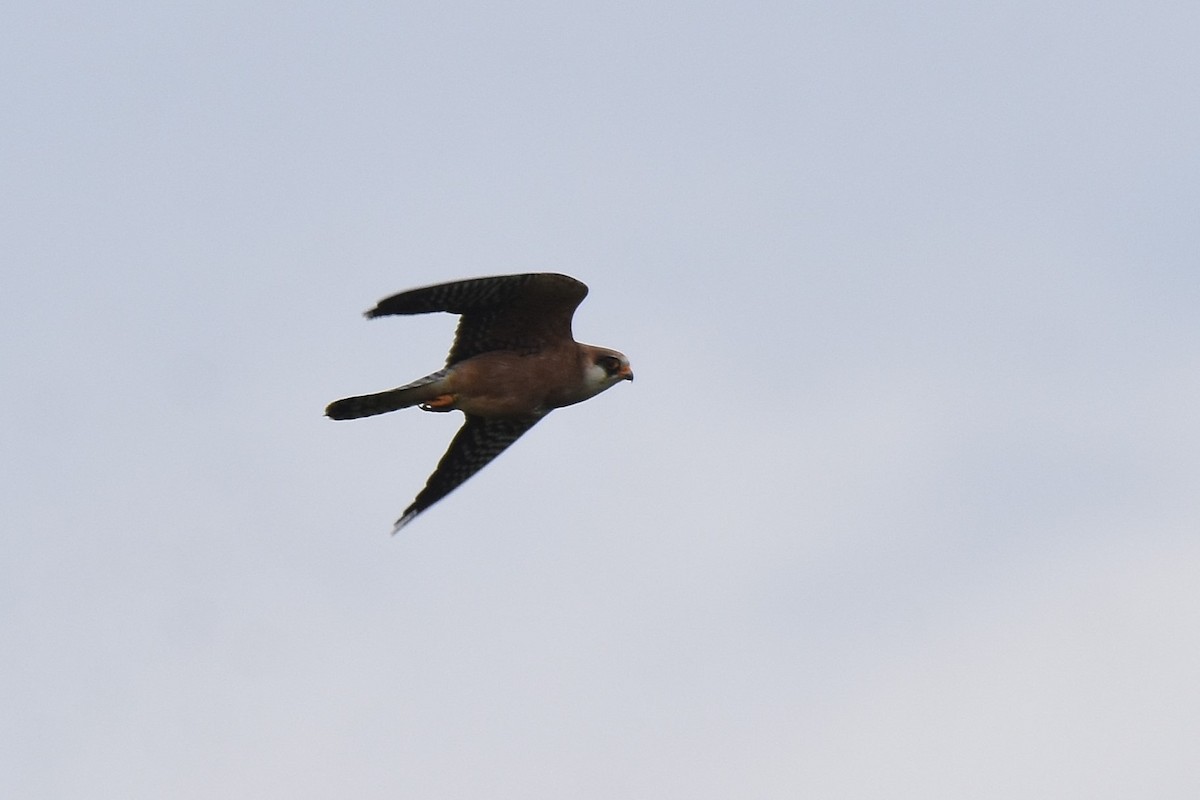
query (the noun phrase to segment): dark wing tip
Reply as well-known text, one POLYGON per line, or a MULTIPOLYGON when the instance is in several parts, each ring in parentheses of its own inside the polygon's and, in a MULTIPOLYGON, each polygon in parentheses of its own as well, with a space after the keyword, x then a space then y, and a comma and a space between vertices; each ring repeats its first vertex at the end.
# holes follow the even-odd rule
POLYGON ((391 535, 394 536, 406 525, 420 513, 423 509, 416 508, 415 505, 409 507, 399 519, 394 524, 391 535))

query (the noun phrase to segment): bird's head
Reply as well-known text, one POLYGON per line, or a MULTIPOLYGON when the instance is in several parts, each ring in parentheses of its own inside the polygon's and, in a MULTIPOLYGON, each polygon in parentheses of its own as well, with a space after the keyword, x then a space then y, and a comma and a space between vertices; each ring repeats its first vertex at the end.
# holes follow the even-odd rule
POLYGON ((624 380, 633 381, 634 377, 628 358, 618 351, 594 346, 588 346, 585 353, 586 359, 584 371, 585 383, 590 396, 597 394, 624 380))

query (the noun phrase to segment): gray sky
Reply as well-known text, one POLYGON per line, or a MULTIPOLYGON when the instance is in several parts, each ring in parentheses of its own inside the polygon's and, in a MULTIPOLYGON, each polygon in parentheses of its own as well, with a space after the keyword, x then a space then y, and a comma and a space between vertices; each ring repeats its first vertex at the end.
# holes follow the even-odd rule
POLYGON ((1200 491, 1200 50, 1200 6, 1192 2, 438 3, 19 3, 0 29, 3 454, 6 532, 0 569, 0 795, 25 798, 1194 798, 1200 790, 1200 491), (459 416, 407 413, 338 424, 321 417, 328 400, 405 383, 440 366, 455 324, 451 316, 362 320, 360 313, 386 294, 446 279, 546 269, 574 274, 592 287, 575 320, 578 338, 627 352, 639 379, 548 418, 502 458, 392 539, 387 531, 439 459, 459 416))

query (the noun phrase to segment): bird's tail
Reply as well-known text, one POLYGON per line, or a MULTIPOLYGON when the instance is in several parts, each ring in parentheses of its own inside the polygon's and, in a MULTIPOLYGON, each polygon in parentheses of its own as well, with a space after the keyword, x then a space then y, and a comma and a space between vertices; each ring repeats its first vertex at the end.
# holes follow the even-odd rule
POLYGON ((444 369, 403 386, 377 393, 340 399, 328 405, 324 413, 329 417, 336 420, 352 419, 385 413, 424 403, 444 393, 444 381, 449 371, 444 369))

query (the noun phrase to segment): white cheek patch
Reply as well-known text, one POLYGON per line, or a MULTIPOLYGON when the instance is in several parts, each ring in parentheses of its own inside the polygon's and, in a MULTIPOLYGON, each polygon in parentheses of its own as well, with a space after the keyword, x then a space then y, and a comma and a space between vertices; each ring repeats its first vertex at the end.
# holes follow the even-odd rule
POLYGON ((594 364, 590 364, 585 371, 585 384, 594 391, 599 391, 603 389, 609 381, 609 377, 604 369, 598 365, 594 364))

